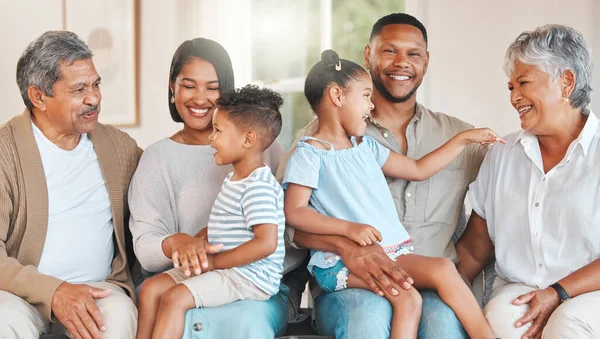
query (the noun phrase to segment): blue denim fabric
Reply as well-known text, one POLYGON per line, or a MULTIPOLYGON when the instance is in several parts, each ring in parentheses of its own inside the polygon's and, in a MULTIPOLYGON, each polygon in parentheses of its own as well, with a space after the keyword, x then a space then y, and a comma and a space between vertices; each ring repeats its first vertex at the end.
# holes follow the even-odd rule
MULTIPOLYGON (((342 261, 338 261, 335 266, 328 268, 323 268, 316 266, 313 267, 313 275, 315 279, 322 291, 327 292, 334 292, 338 286, 338 275, 341 270, 345 268, 345 266, 342 261)), ((348 278, 349 271, 346 268, 345 273, 345 278, 348 278)))
MULTIPOLYGON (((315 301, 315 319, 317 331, 323 335, 335 336, 336 339, 388 339, 390 334, 390 325, 392 314, 392 309, 390 304, 386 299, 366 290, 358 289, 347 289, 342 291, 322 294, 315 301)), ((423 314, 419 327, 418 337, 426 339, 459 339, 468 338, 454 313, 446 304, 442 302, 437 293, 433 291, 423 291, 421 294, 423 298, 423 314)))
POLYGON ((239 301, 226 305, 214 308, 203 308, 190 310, 186 313, 183 339, 220 338, 243 339, 266 338, 272 338, 283 333, 286 329, 288 316, 286 302, 289 291, 286 285, 280 284, 280 292, 266 301, 239 301))

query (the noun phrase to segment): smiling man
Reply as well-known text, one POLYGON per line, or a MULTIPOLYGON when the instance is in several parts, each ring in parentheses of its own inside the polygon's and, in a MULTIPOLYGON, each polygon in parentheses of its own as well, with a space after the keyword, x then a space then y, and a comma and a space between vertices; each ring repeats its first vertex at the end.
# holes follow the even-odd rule
MULTIPOLYGON (((389 149, 417 159, 439 147, 456 134, 473 126, 451 116, 431 111, 416 101, 416 92, 422 82, 429 63, 427 32, 422 23, 410 15, 398 13, 386 16, 377 21, 373 27, 369 43, 365 48, 364 62, 371 75, 374 86, 372 97, 374 108, 365 133, 389 149)), ((458 262, 453 240, 458 224, 465 222, 463 204, 468 186, 476 177, 487 148, 471 144, 454 160, 436 175, 422 182, 411 182, 400 179, 388 178, 388 182, 400 220, 413 239, 415 254, 436 257, 443 257, 458 262)), ((389 338, 392 308, 387 300, 367 290, 348 289, 337 292, 320 294, 314 290, 316 327, 321 334, 334 336, 339 339, 350 338, 367 338, 380 339, 389 338)), ((374 292, 384 289, 393 294, 392 288, 400 288, 404 279, 401 267, 386 256, 380 245, 361 247, 343 237, 315 235, 288 228, 287 235, 298 246, 338 253, 350 271, 369 283, 374 292)), ((467 338, 466 334, 454 313, 440 298, 435 291, 421 291, 423 307, 418 336, 422 338, 467 338)), ((314 120, 304 131, 304 135, 310 135, 316 131, 318 121, 314 120)), ((279 162, 285 165, 293 149, 279 162)), ((280 166, 278 177, 284 172, 284 166, 280 166)))
POLYGON ((141 153, 134 140, 116 128, 98 123, 101 102, 100 79, 92 61, 92 52, 76 34, 64 31, 48 31, 28 45, 17 63, 17 81, 26 109, 0 128, 0 262, 0 337, 38 338, 40 334, 65 332, 65 328, 75 338, 134 338, 138 313, 132 299, 134 295, 125 249, 125 222, 128 218, 126 198, 128 185, 141 153))

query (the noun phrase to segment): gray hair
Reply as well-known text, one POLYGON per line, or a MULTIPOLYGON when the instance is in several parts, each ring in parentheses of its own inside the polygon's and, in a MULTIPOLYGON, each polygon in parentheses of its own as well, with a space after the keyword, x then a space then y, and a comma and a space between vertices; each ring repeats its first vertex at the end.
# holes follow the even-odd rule
POLYGON ((572 107, 581 109, 582 114, 586 115, 590 113, 592 69, 591 53, 581 33, 568 26, 552 24, 539 27, 532 31, 525 31, 508 47, 504 62, 504 70, 509 77, 513 73, 516 62, 533 65, 548 74, 555 81, 568 69, 572 70, 576 77, 575 86, 569 98, 572 107))
POLYGON ((53 96, 52 88, 55 82, 61 79, 61 75, 59 67, 62 63, 71 64, 79 60, 92 58, 93 54, 87 45, 75 33, 67 31, 47 31, 28 45, 18 60, 16 76, 22 98, 26 106, 31 110, 33 109, 33 104, 28 96, 28 87, 33 86, 37 87, 41 90, 48 96, 53 96))

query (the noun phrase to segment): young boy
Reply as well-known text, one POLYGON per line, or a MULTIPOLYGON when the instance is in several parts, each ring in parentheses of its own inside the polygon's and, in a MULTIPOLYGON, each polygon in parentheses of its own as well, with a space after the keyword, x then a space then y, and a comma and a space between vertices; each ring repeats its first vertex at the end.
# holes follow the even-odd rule
POLYGON ((214 155, 217 166, 232 164, 234 171, 227 176, 212 209, 208 226, 196 233, 197 238, 206 239, 212 245, 222 244, 222 252, 204 257, 204 252, 197 254, 195 241, 173 252, 172 256, 175 268, 152 278, 145 282, 143 287, 154 301, 139 309, 138 338, 147 337, 151 332, 153 338, 182 338, 185 311, 197 307, 215 307, 241 300, 266 300, 278 292, 283 269, 284 249, 283 234, 285 222, 283 208, 283 191, 268 167, 262 163, 262 153, 273 142, 280 132, 283 121, 278 108, 284 103, 280 95, 270 90, 250 85, 221 95, 217 102, 218 107, 213 116, 213 132, 210 136, 211 145, 216 151, 214 155), (208 267, 200 267, 200 261, 208 261, 208 267))

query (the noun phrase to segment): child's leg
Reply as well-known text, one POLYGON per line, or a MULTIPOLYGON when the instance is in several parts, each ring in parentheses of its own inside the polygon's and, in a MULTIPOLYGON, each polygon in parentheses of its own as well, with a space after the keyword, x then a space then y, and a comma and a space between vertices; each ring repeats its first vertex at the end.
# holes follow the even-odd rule
POLYGON ((163 273, 146 280, 141 286, 138 301, 138 326, 136 338, 141 339, 151 338, 154 325, 161 298, 167 290, 168 290, 177 284, 170 275, 163 273))
POLYGON ((166 338, 181 338, 184 328, 185 314, 187 310, 200 307, 216 307, 234 302, 238 300, 266 300, 270 298, 269 294, 263 291, 249 280, 233 269, 210 271, 188 279, 168 290, 161 299, 156 321, 152 337, 161 339, 166 338))
POLYGON ((167 338, 182 338, 184 327, 185 313, 190 309, 195 308, 196 304, 192 294, 186 285, 178 284, 166 292, 161 299, 152 336, 152 338, 166 339, 167 338))
POLYGON ((494 338, 491 330, 473 294, 458 273, 454 264, 449 259, 429 257, 411 254, 399 256, 396 260, 414 280, 414 286, 418 289, 436 289, 441 299, 452 308, 468 335, 472 338, 494 338))
MULTIPOLYGON (((422 305, 421 297, 418 291, 414 288, 406 290, 396 285, 395 288, 399 293, 396 295, 392 295, 388 292, 384 292, 387 300, 390 301, 393 310, 391 326, 390 339, 411 338, 417 338, 418 327, 421 315, 422 305)), ((369 290, 369 286, 363 280, 352 274, 350 274, 347 281, 347 288, 359 288, 369 290)), ((392 285, 396 284, 392 280, 392 285)))

